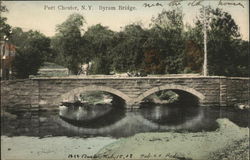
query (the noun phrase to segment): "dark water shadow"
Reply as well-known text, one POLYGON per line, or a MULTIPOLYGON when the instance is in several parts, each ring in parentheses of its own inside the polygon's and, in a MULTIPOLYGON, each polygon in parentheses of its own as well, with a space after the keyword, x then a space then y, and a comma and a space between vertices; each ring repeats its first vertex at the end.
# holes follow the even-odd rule
MULTIPOLYGON (((75 117, 59 117, 59 110, 49 111, 39 111, 38 113, 18 112, 10 112, 13 114, 17 115, 15 118, 1 117, 2 129, 2 135, 13 136, 33 136, 42 137, 53 136, 84 137, 95 137, 97 136, 112 137, 118 138, 131 136, 137 133, 152 132, 164 132, 168 131, 175 132, 191 132, 214 131, 219 127, 216 120, 220 118, 227 118, 240 127, 249 127, 249 110, 241 110, 231 107, 215 107, 211 106, 207 107, 191 106, 192 107, 184 106, 160 106, 155 104, 151 104, 148 106, 143 106, 139 109, 134 111, 126 111, 126 109, 118 106, 107 106, 97 105, 91 109, 96 110, 97 114, 89 114, 89 116, 84 117, 79 120, 75 117)), ((78 110, 76 106, 75 111, 78 110)))
POLYGON ((81 112, 85 113, 83 114, 78 116, 78 119, 76 116, 72 116, 72 112, 80 112, 79 109, 75 111, 74 109, 70 108, 68 110, 64 115, 60 115, 60 118, 70 124, 77 127, 88 128, 98 128, 107 126, 111 125, 125 117, 125 109, 121 107, 115 107, 110 105, 102 104, 104 105, 99 104, 101 105, 95 105, 83 108, 81 112))
POLYGON ((197 116, 200 114, 201 108, 198 106, 193 106, 189 107, 184 105, 172 104, 157 104, 159 105, 153 104, 144 104, 141 108, 140 112, 145 118, 151 121, 160 125, 168 125, 172 126, 181 124, 188 120, 189 120, 197 116))

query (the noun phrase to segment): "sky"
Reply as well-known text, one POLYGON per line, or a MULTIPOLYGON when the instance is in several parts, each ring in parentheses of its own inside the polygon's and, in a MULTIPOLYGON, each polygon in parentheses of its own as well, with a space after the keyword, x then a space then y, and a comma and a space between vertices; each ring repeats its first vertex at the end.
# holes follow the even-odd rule
MULTIPOLYGON (((199 10, 202 6, 191 6, 187 4, 196 0, 181 0, 180 5, 176 6, 170 6, 170 3, 177 0, 168 0, 166 1, 36 1, 4 1, 3 3, 8 8, 9 12, 3 13, 3 16, 7 17, 7 23, 14 27, 21 27, 25 31, 32 29, 39 31, 47 36, 53 36, 55 33, 56 25, 60 24, 65 21, 70 14, 77 13, 83 15, 86 21, 84 28, 86 29, 91 26, 99 23, 114 31, 120 31, 125 26, 129 24, 138 22, 144 26, 142 27, 148 28, 152 18, 157 16, 163 9, 168 10, 172 10, 178 8, 182 9, 184 14, 184 23, 187 24, 193 25, 195 19, 199 14, 199 10), (125 10, 119 9, 119 6, 127 6, 132 7, 132 10, 125 10), (149 7, 145 7, 145 3, 156 6, 149 7)), ((228 0, 221 0, 226 5, 219 5, 219 0, 213 0, 207 1, 201 0, 203 5, 209 5, 212 7, 218 7, 230 13, 240 28, 240 32, 244 40, 249 40, 249 4, 248 0, 235 0, 234 3, 239 5, 230 5, 225 3, 229 2, 233 2, 228 0)))

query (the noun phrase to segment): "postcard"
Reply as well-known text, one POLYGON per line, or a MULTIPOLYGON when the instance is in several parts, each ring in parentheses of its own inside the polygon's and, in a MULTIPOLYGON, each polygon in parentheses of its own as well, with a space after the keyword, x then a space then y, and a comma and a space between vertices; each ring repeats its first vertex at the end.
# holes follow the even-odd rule
POLYGON ((6 160, 115 160, 219 160, 223 159, 232 160, 249 160, 249 97, 250 93, 249 64, 249 0, 163 0, 115 1, 111 0, 53 1, 11 1, 5 0, 0 2, 1 22, 0 34, 1 68, 1 159, 6 160))

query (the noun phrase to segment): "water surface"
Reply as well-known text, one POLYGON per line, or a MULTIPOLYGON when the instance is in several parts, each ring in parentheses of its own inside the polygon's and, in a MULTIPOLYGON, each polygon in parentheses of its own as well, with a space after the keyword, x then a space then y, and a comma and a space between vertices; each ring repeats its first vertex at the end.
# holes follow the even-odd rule
POLYGON ((230 107, 212 107, 214 106, 207 107, 180 105, 175 104, 169 105, 147 104, 141 105, 140 109, 131 111, 127 110, 122 106, 100 104, 85 107, 79 106, 73 106, 56 110, 52 111, 41 111, 37 113, 37 118, 34 118, 33 113, 18 112, 13 114, 17 115, 17 117, 13 119, 4 117, 2 119, 3 128, 2 129, 2 135, 15 136, 23 135, 43 137, 52 136, 68 136, 91 137, 101 136, 106 137, 115 137, 115 138, 132 136, 137 133, 150 132, 164 132, 168 131, 175 132, 188 132, 215 131, 218 127, 216 120, 219 118, 227 118, 241 127, 248 127, 248 111, 244 110, 240 110, 230 107))

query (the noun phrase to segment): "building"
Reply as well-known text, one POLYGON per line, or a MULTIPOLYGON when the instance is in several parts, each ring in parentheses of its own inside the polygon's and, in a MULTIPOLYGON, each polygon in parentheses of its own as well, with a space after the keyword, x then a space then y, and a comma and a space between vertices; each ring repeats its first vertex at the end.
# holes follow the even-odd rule
POLYGON ((66 68, 57 64, 49 62, 45 62, 43 66, 39 69, 38 74, 37 76, 40 77, 60 77, 67 76, 69 75, 69 71, 68 68, 66 68))
POLYGON ((0 72, 1 79, 10 79, 12 75, 12 66, 14 58, 16 54, 16 46, 14 46, 14 45, 4 41, 0 41, 0 46, 1 62, 1 68, 0 72))

